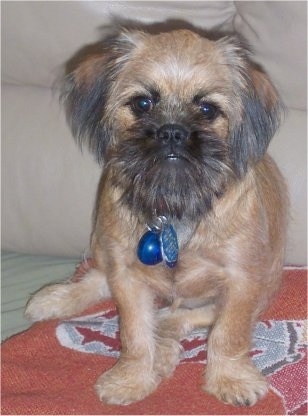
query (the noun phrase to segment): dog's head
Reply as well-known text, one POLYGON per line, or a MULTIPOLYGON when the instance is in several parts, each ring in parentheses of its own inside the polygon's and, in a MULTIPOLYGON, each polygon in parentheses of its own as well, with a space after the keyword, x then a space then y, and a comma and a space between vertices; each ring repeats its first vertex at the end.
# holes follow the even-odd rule
POLYGON ((158 214, 180 218, 184 216, 192 220, 204 214, 211 208, 213 199, 222 195, 228 183, 244 176, 249 168, 259 161, 265 153, 270 140, 278 127, 281 106, 276 92, 267 77, 249 61, 249 54, 236 38, 225 38, 212 42, 186 29, 155 35, 151 35, 136 31, 124 31, 103 43, 101 53, 85 60, 67 79, 64 95, 73 132, 80 143, 86 142, 99 161, 103 161, 106 169, 110 170, 111 185, 121 190, 121 201, 134 211, 142 211, 149 218, 155 210, 158 214))

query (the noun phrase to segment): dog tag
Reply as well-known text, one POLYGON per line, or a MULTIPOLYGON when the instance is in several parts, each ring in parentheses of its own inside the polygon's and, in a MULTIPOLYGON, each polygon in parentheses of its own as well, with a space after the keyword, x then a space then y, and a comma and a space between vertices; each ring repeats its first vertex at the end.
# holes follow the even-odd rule
POLYGON ((153 230, 149 230, 142 236, 139 242, 137 249, 137 255, 139 259, 143 264, 148 265, 155 265, 159 263, 163 260, 161 248, 160 232, 153 230))
POLYGON ((162 255, 163 259, 168 267, 172 268, 176 265, 178 258, 179 249, 178 244, 177 235, 172 225, 170 224, 165 224, 161 232, 160 238, 161 240, 161 247, 162 255))

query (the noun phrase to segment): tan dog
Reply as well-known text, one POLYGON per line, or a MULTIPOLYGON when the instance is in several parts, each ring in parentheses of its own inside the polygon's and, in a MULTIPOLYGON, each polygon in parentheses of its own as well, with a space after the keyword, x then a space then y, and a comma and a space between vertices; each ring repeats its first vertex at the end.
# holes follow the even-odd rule
POLYGON ((122 352, 118 363, 97 380, 96 390, 100 399, 112 404, 126 404, 142 399, 155 390, 162 378, 171 375, 179 361, 180 339, 194 328, 211 325, 204 389, 223 401, 236 405, 252 405, 268 391, 267 382, 252 363, 248 355, 255 321, 279 286, 284 256, 287 209, 287 196, 284 182, 274 162, 266 153, 267 147, 279 124, 281 107, 277 93, 266 76, 249 61, 249 54, 236 38, 225 38, 212 42, 186 29, 152 36, 138 31, 124 31, 103 43, 101 54, 89 57, 68 77, 64 95, 73 132, 81 144, 84 139, 104 168, 99 190, 92 244, 92 251, 97 266, 80 282, 54 285, 44 288, 32 297, 27 305, 26 316, 33 320, 67 317, 78 313, 111 293, 119 309, 122 352), (164 299, 170 306, 158 311, 154 301, 158 297, 164 299))

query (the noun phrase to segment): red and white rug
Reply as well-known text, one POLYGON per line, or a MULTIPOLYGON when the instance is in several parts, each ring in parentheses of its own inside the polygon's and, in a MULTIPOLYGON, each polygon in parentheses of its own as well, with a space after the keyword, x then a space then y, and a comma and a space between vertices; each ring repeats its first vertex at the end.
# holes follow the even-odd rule
MULTIPOLYGON (((119 355, 120 349, 118 318, 117 311, 112 301, 107 301, 80 317, 64 321, 55 321, 35 324, 28 330, 4 342, 2 349, 2 414, 213 414, 268 414, 307 415, 307 324, 306 317, 307 269, 290 269, 284 271, 284 282, 281 290, 271 307, 257 324, 254 334, 254 343, 251 353, 253 361, 270 382, 270 392, 266 397, 251 408, 237 408, 223 404, 200 390, 201 378, 207 355, 207 330, 196 331, 182 341, 183 351, 180 364, 171 378, 162 382, 157 391, 141 402, 126 406, 111 406, 99 402, 94 393, 93 386, 97 377, 104 371, 112 366, 119 355)), ((77 273, 82 279, 81 266, 77 273)))

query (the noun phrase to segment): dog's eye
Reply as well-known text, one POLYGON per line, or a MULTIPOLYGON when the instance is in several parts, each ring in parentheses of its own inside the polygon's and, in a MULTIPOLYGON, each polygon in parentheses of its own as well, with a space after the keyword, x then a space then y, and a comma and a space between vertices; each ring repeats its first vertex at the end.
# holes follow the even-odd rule
POLYGON ((145 97, 135 97, 131 103, 132 109, 140 113, 147 113, 151 111, 153 107, 153 101, 151 98, 145 97))
POLYGON ((200 110, 205 117, 209 120, 213 120, 217 115, 218 111, 218 109, 214 104, 206 102, 201 102, 199 105, 200 110))

